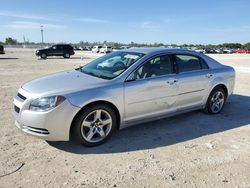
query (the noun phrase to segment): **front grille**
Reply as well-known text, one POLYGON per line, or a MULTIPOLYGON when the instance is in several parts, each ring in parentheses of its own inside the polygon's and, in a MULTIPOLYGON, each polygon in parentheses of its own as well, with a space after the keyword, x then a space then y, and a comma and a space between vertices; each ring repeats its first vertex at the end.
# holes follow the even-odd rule
POLYGON ((49 131, 47 129, 39 128, 28 126, 24 126, 22 127, 28 131, 40 134, 48 135, 49 133, 49 131))
POLYGON ((26 97, 25 97, 19 93, 17 93, 17 95, 20 99, 25 100, 26 100, 26 97))
POLYGON ((20 108, 14 105, 14 109, 16 113, 19 113, 20 112, 20 108))

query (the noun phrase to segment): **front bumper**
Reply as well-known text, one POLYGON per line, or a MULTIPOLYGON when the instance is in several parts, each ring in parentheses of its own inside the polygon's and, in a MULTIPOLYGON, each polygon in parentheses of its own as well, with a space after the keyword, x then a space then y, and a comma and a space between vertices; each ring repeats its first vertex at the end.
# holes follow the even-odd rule
POLYGON ((18 93, 15 97, 13 103, 12 113, 14 117, 16 126, 22 131, 34 136, 50 141, 68 141, 70 133, 70 127, 73 119, 77 113, 81 108, 73 106, 67 99, 65 101, 55 108, 46 112, 42 112, 30 111, 29 108, 30 103, 36 98, 30 94, 23 89, 19 89, 18 93))
POLYGON ((40 52, 38 51, 36 51, 35 55, 38 56, 40 56, 40 52))

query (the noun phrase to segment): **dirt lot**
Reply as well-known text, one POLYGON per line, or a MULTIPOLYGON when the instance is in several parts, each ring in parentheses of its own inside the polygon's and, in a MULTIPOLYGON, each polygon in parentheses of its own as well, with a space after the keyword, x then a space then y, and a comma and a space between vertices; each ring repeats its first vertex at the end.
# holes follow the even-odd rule
POLYGON ((96 148, 86 148, 70 142, 47 142, 27 135, 19 131, 15 126, 11 113, 12 97, 21 84, 36 77, 50 73, 73 68, 88 62, 97 56, 87 52, 79 52, 70 59, 56 58, 50 58, 46 60, 39 60, 34 54, 34 50, 12 49, 6 49, 6 54, 0 56, 0 124, 1 128, 0 135, 0 187, 126 187, 250 187, 250 83, 250 55, 213 55, 214 58, 225 64, 234 66, 237 72, 235 92, 228 101, 222 113, 218 115, 210 116, 197 111, 125 129, 116 133, 108 143, 96 148), (7 174, 17 170, 17 173, 7 174), (23 164, 22 168, 16 170, 23 164))

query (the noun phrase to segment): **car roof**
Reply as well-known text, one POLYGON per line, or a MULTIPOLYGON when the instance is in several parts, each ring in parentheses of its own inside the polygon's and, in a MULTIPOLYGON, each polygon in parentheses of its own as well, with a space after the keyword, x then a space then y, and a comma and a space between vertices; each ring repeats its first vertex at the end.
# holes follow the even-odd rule
POLYGON ((174 53, 179 54, 194 55, 199 57, 203 59, 207 64, 208 62, 209 67, 216 68, 223 66, 219 63, 219 62, 208 56, 202 53, 201 53, 186 49, 172 48, 132 48, 128 49, 124 49, 119 51, 126 52, 143 53, 143 54, 148 55, 155 55, 163 53, 174 53))
POLYGON ((159 52, 157 53, 163 53, 161 52, 165 53, 169 52, 176 53, 193 52, 191 51, 186 49, 170 48, 132 48, 128 49, 124 49, 120 51, 131 52, 142 53, 146 54, 155 53, 159 52))
POLYGON ((72 46, 69 44, 55 44, 55 46, 61 45, 62 46, 72 46))

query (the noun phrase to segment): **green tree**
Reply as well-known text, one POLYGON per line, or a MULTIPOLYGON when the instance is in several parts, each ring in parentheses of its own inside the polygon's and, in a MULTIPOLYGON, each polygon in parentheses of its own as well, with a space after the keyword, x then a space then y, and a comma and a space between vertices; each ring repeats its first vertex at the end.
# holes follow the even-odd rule
POLYGON ((225 44, 221 44, 218 46, 225 48, 241 48, 242 46, 242 44, 238 43, 223 43, 225 44))
POLYGON ((250 42, 249 42, 245 44, 242 46, 246 49, 250 49, 250 42))
POLYGON ((175 48, 176 47, 178 47, 178 45, 176 44, 171 44, 171 46, 175 48))
POLYGON ((9 37, 5 39, 5 43, 8 44, 14 45, 17 44, 17 40, 10 37, 9 37))

